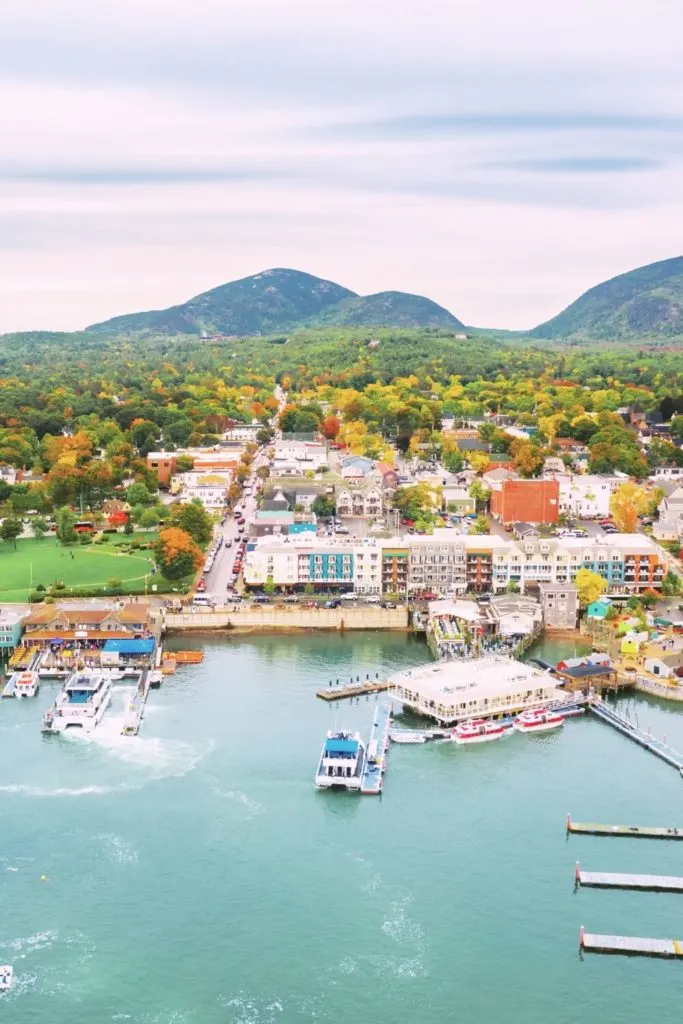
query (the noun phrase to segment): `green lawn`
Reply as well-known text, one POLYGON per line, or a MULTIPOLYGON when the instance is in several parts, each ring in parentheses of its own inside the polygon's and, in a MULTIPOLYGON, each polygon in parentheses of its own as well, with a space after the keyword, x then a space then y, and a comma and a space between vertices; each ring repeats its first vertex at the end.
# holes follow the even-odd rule
MULTIPOLYGON (((151 572, 150 558, 151 552, 146 551, 124 554, 117 551, 113 537, 107 544, 75 545, 65 548, 54 539, 46 537, 42 540, 18 540, 15 551, 11 543, 0 543, 0 602, 19 602, 27 600, 29 593, 40 583, 47 588, 56 581, 63 582, 67 587, 82 586, 92 587, 106 583, 109 578, 115 577, 121 580, 123 592, 139 592, 145 588, 145 576, 151 572)), ((149 585, 155 582, 155 576, 150 576, 149 585)), ((121 536, 120 541, 132 539, 121 536)))

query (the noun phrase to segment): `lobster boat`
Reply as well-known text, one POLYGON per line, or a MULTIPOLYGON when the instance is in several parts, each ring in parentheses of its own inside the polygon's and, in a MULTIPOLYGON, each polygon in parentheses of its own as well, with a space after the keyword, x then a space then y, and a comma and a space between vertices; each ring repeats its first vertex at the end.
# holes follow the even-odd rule
POLYGON ((514 727, 516 731, 529 734, 550 731, 564 726, 564 717, 558 712, 540 709, 524 712, 515 719, 514 723, 514 727))
POLYGON ((453 742, 463 745, 468 744, 488 742, 499 739, 504 735, 505 729, 502 723, 496 721, 482 720, 473 720, 462 723, 454 728, 452 735, 453 742))

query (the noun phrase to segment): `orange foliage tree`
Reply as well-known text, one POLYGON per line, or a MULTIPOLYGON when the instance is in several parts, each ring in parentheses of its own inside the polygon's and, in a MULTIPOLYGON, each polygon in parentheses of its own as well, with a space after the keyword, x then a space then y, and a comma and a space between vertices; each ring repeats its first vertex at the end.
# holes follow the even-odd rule
POLYGON ((160 532, 155 548, 156 560, 163 574, 169 579, 178 579, 190 575, 202 564, 204 556, 201 550, 186 531, 176 527, 169 527, 160 532))

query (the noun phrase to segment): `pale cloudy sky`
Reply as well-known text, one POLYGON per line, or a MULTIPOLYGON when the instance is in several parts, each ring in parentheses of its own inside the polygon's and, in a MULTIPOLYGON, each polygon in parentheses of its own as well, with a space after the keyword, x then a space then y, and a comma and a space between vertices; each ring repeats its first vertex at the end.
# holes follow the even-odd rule
POLYGON ((329 278, 362 293, 397 288, 427 294, 470 324, 524 329, 549 318, 593 283, 641 264, 683 254, 683 4, 678 0, 649 0, 646 6, 617 0, 579 0, 561 5, 539 0, 17 0, 3 0, 0 31, 0 331, 45 328, 72 330, 116 314, 170 305, 223 282, 273 266, 290 266, 329 278))

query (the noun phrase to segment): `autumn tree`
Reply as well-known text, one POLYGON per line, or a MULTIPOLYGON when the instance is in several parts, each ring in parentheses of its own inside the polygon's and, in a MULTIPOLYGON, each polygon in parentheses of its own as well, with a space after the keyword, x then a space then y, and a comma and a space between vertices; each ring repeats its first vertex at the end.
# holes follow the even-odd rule
POLYGON ((586 607, 598 599, 607 590, 607 584, 603 577, 591 570, 582 568, 577 571, 575 579, 575 583, 581 607, 586 607))
POLYGON ((320 428, 322 435, 329 440, 334 440, 339 432, 341 426, 341 422, 335 415, 328 415, 323 421, 320 428))
POLYGON ((631 481, 626 481, 613 492, 610 499, 610 510, 614 523, 619 531, 625 533, 636 533, 639 517, 649 509, 650 497, 646 489, 631 481))
POLYGON ((544 458, 540 448, 526 440, 520 439, 515 439, 510 445, 510 453, 513 458, 515 467, 523 477, 532 477, 538 474, 543 464, 544 458))
POLYGON ((177 580, 190 575, 202 564, 204 557, 201 550, 189 534, 184 530, 174 526, 161 531, 154 549, 157 563, 163 574, 168 579, 177 580))
POLYGON ((174 505, 172 509, 171 520, 173 525, 186 532, 199 546, 204 547, 208 544, 213 535, 213 520, 200 501, 191 501, 190 503, 174 505))

